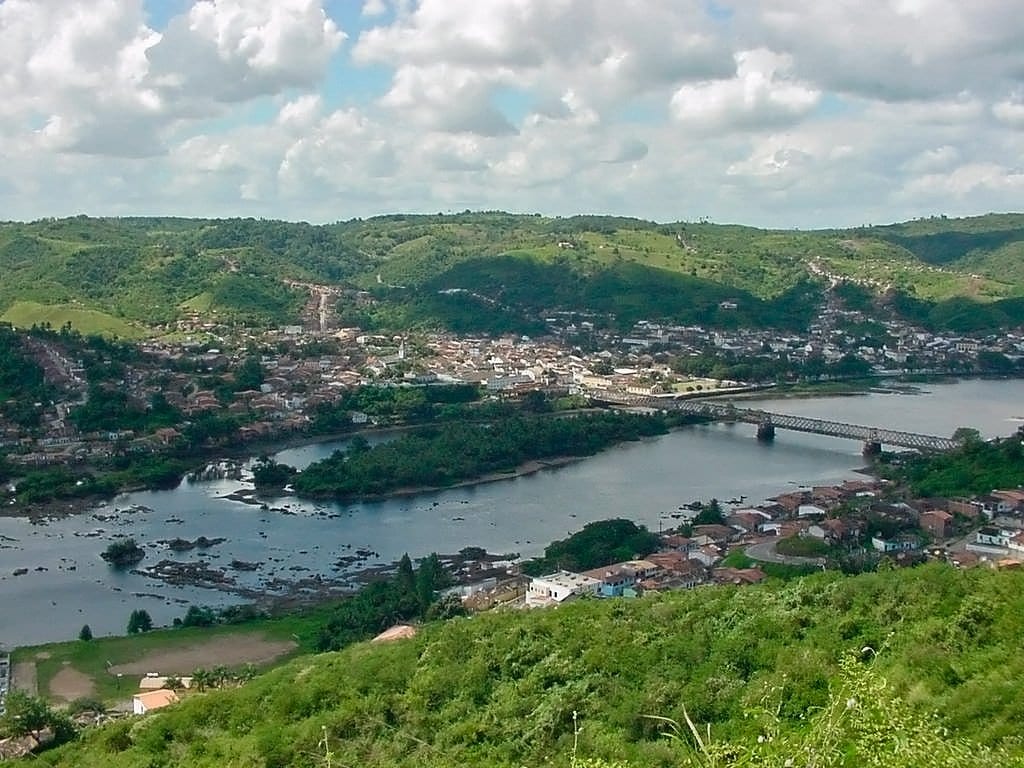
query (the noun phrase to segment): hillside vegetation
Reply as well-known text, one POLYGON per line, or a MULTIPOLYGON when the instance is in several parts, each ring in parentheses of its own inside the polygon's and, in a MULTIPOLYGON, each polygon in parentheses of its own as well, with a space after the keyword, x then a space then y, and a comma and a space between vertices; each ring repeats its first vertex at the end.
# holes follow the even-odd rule
POLYGON ((1018 651, 1024 624, 1024 573, 982 571, 960 572, 940 564, 847 577, 832 573, 752 588, 716 587, 629 600, 589 600, 551 610, 493 613, 425 625, 416 638, 383 645, 357 644, 338 652, 300 658, 235 690, 195 695, 165 712, 88 731, 78 741, 42 756, 46 764, 57 766, 303 766, 734 766, 1020 766, 1024 661, 1018 651), (680 725, 674 739, 663 737, 671 727, 664 717, 680 725))
POLYGON ((610 216, 549 217, 470 212, 456 215, 394 215, 321 226, 250 219, 213 220, 160 218, 95 219, 83 217, 0 224, 0 315, 17 324, 70 322, 79 330, 126 336, 185 317, 266 326, 295 322, 307 297, 300 283, 329 284, 370 291, 376 300, 370 308, 342 300, 340 319, 372 328, 443 327, 465 332, 542 332, 546 313, 560 311, 591 312, 624 328, 641 317, 722 326, 741 325, 801 327, 812 317, 823 289, 835 279, 857 281, 894 310, 939 328, 954 327, 967 308, 990 307, 973 323, 983 329, 1024 321, 1024 214, 1002 214, 955 220, 939 218, 881 227, 806 232, 762 230, 739 226, 681 222, 666 224, 610 216))

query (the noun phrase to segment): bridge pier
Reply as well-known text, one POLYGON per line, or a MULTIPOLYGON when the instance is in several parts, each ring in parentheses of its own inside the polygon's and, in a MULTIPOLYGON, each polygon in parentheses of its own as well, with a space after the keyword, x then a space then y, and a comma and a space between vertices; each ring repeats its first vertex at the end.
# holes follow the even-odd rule
POLYGON ((773 442, 775 435, 775 426, 770 422, 760 422, 757 426, 756 436, 758 441, 766 443, 773 442))
POLYGON ((881 442, 869 440, 864 442, 862 453, 865 457, 874 457, 880 455, 882 451, 882 447, 881 442))

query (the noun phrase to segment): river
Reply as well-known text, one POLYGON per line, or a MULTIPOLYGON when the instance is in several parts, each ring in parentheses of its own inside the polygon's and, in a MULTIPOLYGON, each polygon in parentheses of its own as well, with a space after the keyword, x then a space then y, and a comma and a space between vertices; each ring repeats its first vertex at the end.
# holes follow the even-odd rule
MULTIPOLYGON (((35 522, 20 518, 0 518, 0 643, 6 647, 74 638, 86 622, 96 635, 123 633, 131 609, 146 608, 157 624, 168 624, 191 603, 219 606, 246 601, 240 596, 214 589, 171 585, 156 579, 112 569, 98 556, 116 535, 132 535, 146 550, 143 571, 164 559, 207 563, 210 570, 232 576, 239 587, 274 592, 276 580, 337 579, 360 568, 391 563, 407 551, 415 558, 432 552, 453 553, 468 545, 531 556, 590 521, 620 516, 637 520, 656 530, 677 524, 671 516, 684 503, 697 499, 746 497, 752 503, 805 483, 836 482, 853 476, 862 463, 858 442, 780 431, 772 445, 757 443, 750 424, 690 427, 647 441, 622 445, 563 468, 516 479, 370 503, 352 504, 308 503, 289 497, 266 500, 270 509, 220 498, 246 485, 236 480, 183 483, 175 490, 124 494, 90 513, 35 522), (172 553, 159 541, 202 536, 226 540, 205 550, 172 553), (233 560, 262 563, 256 571, 238 571, 228 565, 233 560), (353 557, 359 549, 373 554, 357 562, 338 563, 339 557, 353 557)), ((947 436, 960 426, 976 427, 986 436, 1010 435, 1021 423, 1014 418, 1024 416, 1024 381, 969 381, 923 385, 921 394, 872 393, 861 396, 760 400, 757 408, 947 436)), ((301 467, 343 446, 341 442, 283 450, 276 459, 301 467)))

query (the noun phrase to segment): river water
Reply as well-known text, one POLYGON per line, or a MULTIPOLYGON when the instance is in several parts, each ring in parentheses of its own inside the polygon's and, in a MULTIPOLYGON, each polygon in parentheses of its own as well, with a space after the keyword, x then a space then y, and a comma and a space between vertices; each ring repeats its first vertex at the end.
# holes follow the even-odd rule
MULTIPOLYGON (((415 558, 432 552, 453 553, 468 545, 531 556, 590 521, 622 516, 657 528, 675 526, 678 506, 693 500, 745 498, 749 504, 803 484, 836 482, 853 476, 862 463, 859 442, 780 431, 772 445, 757 443, 751 425, 713 425, 687 428, 651 440, 622 445, 563 468, 516 479, 371 503, 343 504, 302 502, 292 497, 265 500, 270 508, 220 498, 247 485, 234 479, 181 484, 176 490, 126 494, 89 513, 37 522, 19 518, 0 518, 0 644, 7 646, 74 638, 84 622, 98 635, 123 633, 131 609, 146 608, 157 624, 167 624, 193 603, 218 607, 247 600, 217 589, 172 585, 143 575, 113 570, 98 556, 117 535, 132 535, 146 550, 142 571, 162 560, 201 562, 234 578, 239 586, 274 592, 276 579, 292 582, 321 575, 335 580, 359 568, 392 563, 406 551, 415 558), (207 549, 174 554, 159 542, 177 537, 191 539, 202 536, 227 540, 207 549), (233 559, 262 563, 256 571, 237 571, 228 566, 233 559), (354 557, 356 550, 373 553, 356 563, 337 564, 340 557, 354 557)), ((757 401, 757 408, 946 436, 960 426, 973 426, 989 437, 1015 432, 1024 413, 1024 381, 970 381, 925 385, 919 394, 873 393, 861 396, 757 401)), ((341 442, 283 450, 276 459, 301 467, 345 445, 341 442)))

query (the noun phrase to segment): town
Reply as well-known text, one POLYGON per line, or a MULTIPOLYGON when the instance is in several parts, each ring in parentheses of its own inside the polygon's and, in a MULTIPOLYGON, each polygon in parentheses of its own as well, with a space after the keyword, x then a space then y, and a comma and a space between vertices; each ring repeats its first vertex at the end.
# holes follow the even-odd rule
MULTIPOLYGON (((834 296, 805 334, 740 328, 732 331, 641 321, 625 334, 610 329, 607 319, 566 312, 545 317, 548 336, 465 337, 449 333, 370 334, 358 328, 332 328, 338 317, 324 309, 324 286, 312 286, 307 323, 261 332, 200 321, 199 317, 178 322, 160 338, 139 344, 130 355, 116 354, 117 345, 104 344, 92 349, 69 328, 48 331, 37 328, 22 336, 27 353, 43 369, 49 399, 20 407, 18 415, 0 409, 0 449, 11 463, 29 466, 83 463, 125 452, 161 454, 181 439, 182 428, 204 414, 228 415, 235 420, 228 433, 204 439, 242 444, 306 434, 317 409, 360 387, 412 387, 445 384, 474 385, 490 398, 520 398, 533 391, 552 396, 585 396, 595 391, 612 390, 636 395, 681 394, 695 397, 735 394, 779 384, 910 374, 1012 374, 1023 369, 1024 331, 986 335, 937 335, 899 319, 873 320, 863 311, 844 309, 834 296), (90 396, 117 391, 122 402, 104 404, 96 418, 79 418, 90 396), (151 411, 156 402, 165 417, 137 426, 117 417, 127 410, 151 411)), ((350 414, 352 428, 387 425, 386 416, 355 411, 350 414)))

